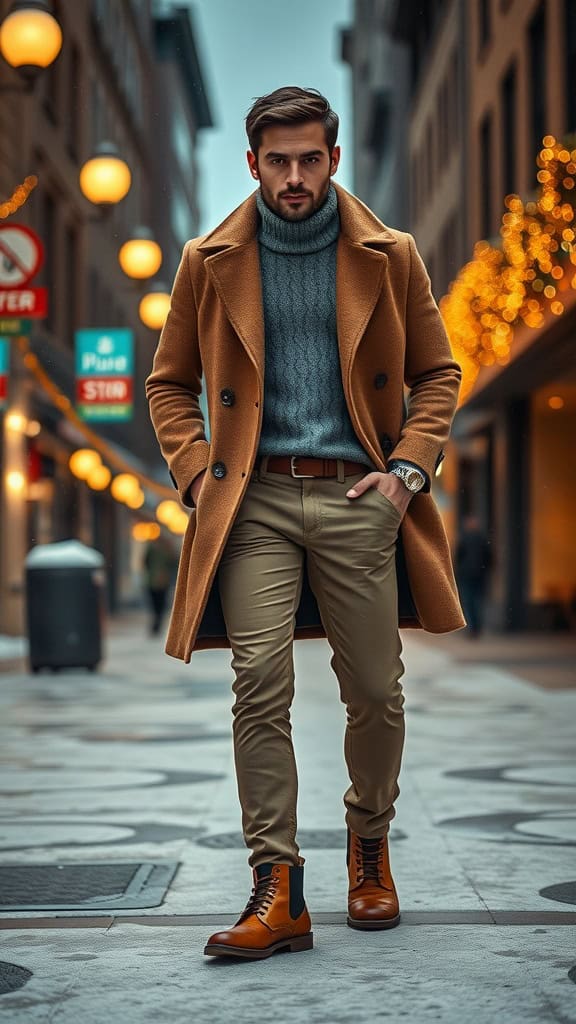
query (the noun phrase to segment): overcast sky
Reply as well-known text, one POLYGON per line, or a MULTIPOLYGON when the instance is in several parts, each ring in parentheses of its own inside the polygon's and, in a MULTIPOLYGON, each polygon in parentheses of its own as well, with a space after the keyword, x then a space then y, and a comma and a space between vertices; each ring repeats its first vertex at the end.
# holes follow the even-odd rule
POLYGON ((326 95, 341 119, 339 141, 344 150, 337 178, 345 187, 352 188, 352 173, 349 144, 351 139, 349 70, 340 60, 339 29, 351 23, 353 0, 290 0, 289 4, 274 0, 194 0, 191 4, 203 71, 215 126, 200 133, 199 162, 200 171, 201 233, 215 226, 253 190, 254 183, 248 172, 245 156, 247 144, 243 120, 253 99, 283 85, 297 85, 316 88, 326 95))

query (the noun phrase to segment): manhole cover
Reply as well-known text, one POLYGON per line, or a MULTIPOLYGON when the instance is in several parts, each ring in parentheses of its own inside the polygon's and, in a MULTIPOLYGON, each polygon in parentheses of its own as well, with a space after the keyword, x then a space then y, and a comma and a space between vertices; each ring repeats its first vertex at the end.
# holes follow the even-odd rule
POLYGON ((32 972, 18 965, 6 962, 0 962, 0 995, 11 993, 23 987, 30 979, 34 975, 32 972))
MULTIPOLYGON (((340 829, 328 830, 316 829, 318 830, 298 830, 298 844, 304 849, 346 849, 347 835, 345 830, 340 829)), ((234 832, 203 836, 196 839, 196 844, 210 849, 233 849, 246 847, 241 832, 234 832)), ((405 838, 405 834, 400 830, 395 830, 390 836, 390 840, 393 841, 405 838)))
POLYGON ((108 909, 138 909, 158 906, 163 902, 164 896, 179 866, 177 862, 165 861, 160 863, 137 862, 80 863, 0 866, 0 911, 79 910, 108 909))
POLYGON ((563 883, 555 884, 544 888, 539 891, 539 895, 547 899, 567 904, 576 905, 576 880, 563 883))

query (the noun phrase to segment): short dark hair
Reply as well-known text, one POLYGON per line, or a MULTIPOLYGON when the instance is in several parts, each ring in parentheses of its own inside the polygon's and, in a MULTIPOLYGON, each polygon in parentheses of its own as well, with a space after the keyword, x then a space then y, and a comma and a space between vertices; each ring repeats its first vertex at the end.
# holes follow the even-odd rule
POLYGON ((269 94, 256 99, 246 116, 246 129, 251 150, 256 156, 261 145, 263 131, 273 125, 298 124, 317 121, 323 125, 328 148, 331 153, 336 143, 338 133, 339 121, 338 115, 332 110, 328 101, 321 93, 314 89, 305 89, 295 86, 280 88, 269 94))

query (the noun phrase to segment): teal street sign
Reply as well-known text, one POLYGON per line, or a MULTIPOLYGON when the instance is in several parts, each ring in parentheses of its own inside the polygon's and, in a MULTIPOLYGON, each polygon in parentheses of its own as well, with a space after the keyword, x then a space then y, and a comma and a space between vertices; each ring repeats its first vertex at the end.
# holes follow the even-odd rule
POLYGON ((13 318, 5 318, 0 316, 0 337, 17 336, 26 336, 30 335, 32 328, 32 320, 13 318))
POLYGON ((134 365, 133 354, 134 344, 132 330, 124 328, 86 328, 75 332, 76 373, 76 406, 78 414, 85 420, 96 421, 123 421, 131 419, 133 412, 133 373, 134 365))
POLYGON ((9 367, 9 344, 5 339, 0 339, 0 410, 5 409, 7 402, 8 381, 9 367))

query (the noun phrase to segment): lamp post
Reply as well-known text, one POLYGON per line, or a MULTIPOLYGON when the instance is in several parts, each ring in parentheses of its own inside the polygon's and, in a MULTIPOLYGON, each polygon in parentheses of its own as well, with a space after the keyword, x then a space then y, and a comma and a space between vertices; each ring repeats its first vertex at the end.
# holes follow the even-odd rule
POLYGON ((80 171, 80 187, 83 194, 93 204, 108 208, 122 200, 130 190, 132 179, 129 167, 121 157, 117 148, 114 143, 106 141, 99 144, 96 149, 93 156, 83 165, 80 171))
POLYGON ((5 61, 20 74, 23 80, 24 85, 0 84, 0 91, 30 91, 38 74, 55 61, 62 47, 62 32, 58 22, 51 12, 49 4, 44 0, 15 0, 9 12, 0 25, 0 52, 5 61))
POLYGON ((128 277, 138 280, 144 280, 154 276, 161 266, 163 257, 161 248, 155 240, 150 229, 146 227, 141 226, 133 230, 130 238, 122 246, 118 255, 121 268, 128 277))

